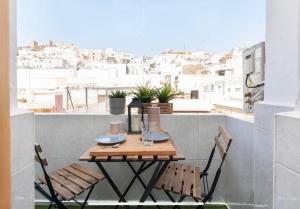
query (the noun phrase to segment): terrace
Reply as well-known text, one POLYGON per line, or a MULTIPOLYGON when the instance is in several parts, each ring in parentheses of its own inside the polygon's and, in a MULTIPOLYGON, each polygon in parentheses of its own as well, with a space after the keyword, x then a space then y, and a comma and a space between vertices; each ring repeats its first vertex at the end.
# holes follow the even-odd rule
MULTIPOLYGON (((300 157, 300 145, 299 138, 300 116, 299 112, 300 104, 300 30, 299 26, 300 14, 300 3, 296 0, 281 1, 267 0, 266 23, 266 72, 264 101, 256 103, 253 116, 216 113, 181 113, 161 115, 161 127, 169 132, 175 143, 185 155, 184 164, 204 166, 208 160, 209 152, 219 125, 223 126, 230 134, 233 140, 231 149, 228 155, 211 204, 226 204, 228 208, 239 209, 252 209, 256 208, 273 209, 285 209, 298 208, 300 204, 300 169, 299 165, 300 157)), ((16 72, 15 68, 16 64, 16 4, 15 0, 1 0, 0 9, 0 75, 0 94, 1 102, 0 113, 1 127, 0 136, 1 140, 0 153, 0 183, 2 187, 0 191, 0 209, 33 209, 35 204, 42 205, 48 202, 45 198, 34 191, 34 181, 43 173, 34 161, 34 143, 38 143, 45 147, 43 153, 49 163, 49 171, 62 167, 67 164, 77 162, 82 153, 94 144, 94 137, 106 133, 109 128, 109 122, 115 120, 127 121, 127 115, 115 115, 95 113, 34 113, 17 108, 16 72)), ((107 181, 96 186, 89 200, 89 205, 106 205, 117 198, 107 181)), ((133 175, 125 164, 119 163, 106 165, 122 192, 133 175)), ((143 188, 137 183, 126 197, 129 201, 137 201, 137 195, 143 193, 143 188)), ((155 195, 161 200, 167 200, 167 196, 159 191, 155 191, 155 195)), ((217 158, 213 158, 212 167, 216 169, 217 158)), ((82 161, 81 165, 92 167, 94 166, 82 161)), ((146 173, 145 178, 150 178, 150 174, 146 173)), ((85 197, 80 196, 80 202, 85 197)))

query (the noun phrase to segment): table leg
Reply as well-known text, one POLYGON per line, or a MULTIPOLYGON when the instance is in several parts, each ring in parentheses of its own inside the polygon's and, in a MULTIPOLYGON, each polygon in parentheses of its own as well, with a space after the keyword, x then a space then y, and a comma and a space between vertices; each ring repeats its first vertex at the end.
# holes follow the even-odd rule
MULTIPOLYGON (((159 162, 149 182, 145 191, 142 196, 140 200, 140 202, 144 202, 147 198, 151 192, 154 186, 154 185, 159 178, 167 167, 170 162, 171 161, 165 161, 165 162, 162 166, 163 161, 159 161, 159 162)), ((137 209, 141 209, 142 207, 143 206, 139 205, 138 204, 137 209)))
MULTIPOLYGON (((130 189, 137 177, 137 175, 135 175, 125 190, 125 191, 123 194, 124 199, 126 195, 130 189)), ((146 163, 147 162, 143 162, 140 167, 139 166, 138 172, 142 172, 141 171, 144 167, 146 163)), ((114 209, 117 209, 119 207, 117 204, 114 209)), ((121 200, 120 198, 119 203, 121 200)))
MULTIPOLYGON (((127 187, 124 193, 123 194, 124 198, 125 196, 128 192, 136 179, 138 177, 135 172, 135 175, 127 187)), ((146 162, 143 162, 141 166, 139 168, 137 172, 140 173, 144 166, 145 166, 146 162)), ((130 165, 132 166, 131 163, 130 165)), ((127 163, 129 163, 128 161, 127 163)))
MULTIPOLYGON (((145 184, 140 176, 141 173, 143 173, 139 171, 141 170, 140 168, 137 172, 129 161, 128 163, 127 161, 127 163, 131 169, 134 173, 135 175, 135 179, 138 178, 138 179, 144 188, 144 189, 148 189, 147 188, 146 184, 145 184)), ((153 202, 156 202, 156 200, 152 194, 151 193, 150 191, 149 195, 153 202)), ((160 207, 158 204, 157 207, 158 208, 160 209, 160 207)), ((145 171, 144 169, 143 171, 145 171)))
MULTIPOLYGON (((100 162, 96 162, 97 165, 102 172, 104 176, 105 176, 109 183, 112 187, 122 202, 126 202, 126 201, 123 195, 113 181, 110 177, 107 172, 103 166, 100 162)), ((129 209, 130 208, 127 204, 125 207, 129 209)))

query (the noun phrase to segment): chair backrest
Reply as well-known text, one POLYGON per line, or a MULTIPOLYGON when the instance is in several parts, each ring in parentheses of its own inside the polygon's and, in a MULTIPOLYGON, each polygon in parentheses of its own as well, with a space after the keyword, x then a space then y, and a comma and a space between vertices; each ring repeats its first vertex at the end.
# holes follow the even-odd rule
POLYGON ((203 178, 203 183, 205 187, 206 185, 208 191, 207 195, 204 197, 203 201, 204 203, 209 200, 211 199, 216 187, 221 171, 221 169, 225 160, 230 146, 232 142, 232 138, 231 137, 225 129, 221 126, 220 126, 216 135, 214 139, 215 144, 212 150, 207 164, 205 168, 201 174, 201 178, 203 178), (215 153, 216 147, 217 149, 221 158, 219 166, 216 172, 212 183, 209 190, 209 188, 207 179, 208 171, 209 169, 215 153))
POLYGON ((215 144, 218 149, 222 160, 224 161, 225 158, 229 148, 232 141, 232 140, 230 136, 226 130, 225 130, 221 125, 218 130, 218 133, 214 140, 215 140, 215 144))
POLYGON ((41 146, 39 144, 35 144, 34 146, 36 155, 35 156, 35 161, 36 161, 41 164, 42 167, 47 166, 48 166, 48 162, 47 162, 46 158, 44 158, 41 156, 42 150, 41 146))
POLYGON ((40 145, 39 144, 35 144, 34 147, 35 152, 35 156, 34 156, 36 161, 40 164, 44 175, 44 178, 48 187, 50 193, 53 199, 57 198, 56 197, 56 195, 54 191, 53 186, 51 182, 50 178, 47 172, 45 167, 48 166, 48 162, 47 162, 46 158, 42 157, 42 149, 40 145))

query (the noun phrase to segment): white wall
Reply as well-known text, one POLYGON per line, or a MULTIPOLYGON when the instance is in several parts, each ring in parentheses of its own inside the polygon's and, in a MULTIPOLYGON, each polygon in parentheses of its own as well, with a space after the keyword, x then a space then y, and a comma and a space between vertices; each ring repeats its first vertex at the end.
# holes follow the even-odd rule
POLYGON ((298 86, 298 81, 299 59, 300 55, 299 51, 300 33, 299 23, 300 19, 299 12, 300 11, 299 0, 267 0, 266 31, 266 76, 265 97, 265 101, 286 106, 294 106, 296 101, 298 86))
POLYGON ((230 133, 233 140, 231 147, 228 154, 225 166, 225 172, 223 173, 225 177, 225 187, 221 189, 226 190, 225 198, 226 202, 231 209, 253 209, 254 199, 254 156, 254 146, 253 135, 254 121, 252 117, 244 117, 230 116, 228 115, 225 122, 226 126, 226 130, 230 133))
MULTIPOLYGON (((181 163, 195 165, 199 165, 203 169, 208 159, 211 150, 214 143, 213 139, 217 131, 219 125, 225 126, 233 138, 232 146, 222 172, 213 200, 213 202, 227 202, 231 208, 236 209, 242 207, 248 209, 253 205, 253 136, 253 119, 246 118, 231 117, 220 114, 173 114, 173 115, 161 115, 161 125, 163 129, 168 131, 174 139, 177 146, 185 155, 186 160, 181 163)), ((98 135, 107 133, 109 122, 113 120, 118 119, 125 121, 127 117, 126 115, 115 116, 111 115, 91 114, 36 114, 36 139, 44 148, 43 156, 47 157, 49 164, 49 171, 57 169, 67 164, 74 162, 78 162, 78 157, 87 149, 94 144, 94 138, 98 135)), ((126 183, 133 176, 125 163, 108 163, 106 167, 122 190, 125 190, 126 183)), ((107 182, 102 182, 97 186, 95 192, 91 195, 91 200, 107 200, 116 198, 107 182)), ((143 190, 141 186, 137 183, 132 191, 128 195, 129 200, 136 200, 138 196, 143 190)), ((217 154, 213 161, 212 168, 214 173, 216 168, 219 155, 217 154)), ((166 199, 165 194, 156 191, 153 193, 161 199, 166 199)), ((41 171, 37 164, 36 167, 36 176, 41 176, 41 171)), ((93 167, 97 169, 94 164, 84 162, 83 165, 93 167)), ((38 194, 35 199, 40 200, 42 197, 38 194)))
POLYGON ((19 110, 13 109, 11 116, 11 157, 12 193, 12 209, 34 209, 34 166, 33 160, 34 128, 34 117, 33 113, 26 112, 19 110))
MULTIPOLYGON (((255 208, 273 209, 274 205, 274 176, 278 174, 274 172, 274 153, 275 142, 278 132, 275 132, 275 123, 276 125, 275 114, 294 110, 297 99, 298 88, 299 84, 299 56, 300 30, 299 26, 300 20, 300 4, 299 0, 267 0, 266 31, 266 60, 265 101, 255 104, 254 142, 254 200, 255 208)), ((290 152, 287 148, 285 152, 290 152)))
POLYGON ((253 138, 254 148, 254 202, 255 208, 266 209, 273 209, 273 181, 274 173, 273 171, 274 161, 273 157, 274 153, 274 134, 275 114, 280 112, 291 111, 294 109, 292 107, 284 106, 280 106, 276 104, 264 102, 260 102, 255 104, 255 118, 253 138))
POLYGON ((276 174, 275 183, 275 193, 274 198, 275 209, 293 209, 299 208, 300 202, 300 160, 300 135, 299 131, 300 123, 300 112, 290 112, 286 113, 276 114, 276 123, 275 154, 275 170, 276 174))
MULTIPOLYGON (((118 119, 125 121, 128 116, 124 115, 115 116, 113 115, 89 114, 79 114, 36 114, 36 139, 44 148, 44 156, 48 159, 49 167, 49 171, 56 169, 70 163, 77 162, 80 155, 90 147, 95 144, 94 140, 97 135, 106 134, 109 127, 109 122, 118 119)), ((219 125, 225 125, 225 116, 217 114, 195 114, 177 115, 161 115, 161 127, 169 132, 174 139, 176 144, 185 155, 186 159, 183 163, 187 163, 193 165, 200 165, 204 167, 214 143, 213 139, 217 131, 219 125)), ((132 173, 126 164, 122 163, 108 163, 106 166, 122 190, 124 190, 127 183, 132 176, 132 173)), ((90 200, 106 200, 117 199, 107 182, 105 181, 99 184, 92 195, 90 200)), ((136 200, 138 196, 143 190, 140 184, 136 183, 132 192, 128 194, 128 198, 132 200, 136 200)), ((214 201, 225 201, 224 197, 225 191, 223 186, 225 183, 221 180, 219 185, 220 191, 216 192, 214 201)), ((41 170, 36 163, 36 176, 41 176, 41 170)), ((167 199, 166 194, 161 194, 156 191, 157 196, 163 199, 167 199)), ((84 165, 93 167, 97 169, 94 164, 83 162, 84 165)), ((213 164, 213 169, 216 167, 216 157, 213 164)), ((35 199, 41 199, 41 195, 37 195, 35 199)))

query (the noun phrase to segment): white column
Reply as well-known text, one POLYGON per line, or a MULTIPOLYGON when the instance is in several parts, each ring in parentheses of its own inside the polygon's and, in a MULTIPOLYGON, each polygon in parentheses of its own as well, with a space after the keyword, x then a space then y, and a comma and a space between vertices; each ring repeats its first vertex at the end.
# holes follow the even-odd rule
POLYGON ((299 19, 299 10, 300 12, 299 0, 288 0, 284 1, 280 0, 267 0, 266 33, 266 75, 265 98, 265 102, 282 105, 291 106, 295 106, 298 92, 298 77, 299 63, 298 61, 300 56, 299 49, 300 36, 299 19))
POLYGON ((10 60, 10 102, 11 110, 18 107, 17 106, 17 71, 16 67, 17 57, 17 11, 16 13, 17 7, 16 0, 10 0, 9 3, 9 10, 10 14, 9 19, 9 40, 10 60))
MULTIPOLYGON (((300 111, 300 58, 298 55, 298 77, 297 75, 298 81, 298 90, 297 94, 296 109, 298 111, 300 111)), ((298 29, 300 32, 300 5, 299 3, 298 18, 298 29)), ((300 54, 300 40, 298 43, 298 54, 300 54)))
POLYGON ((261 208, 272 209, 274 205, 274 186, 276 182, 274 179, 275 174, 274 167, 275 163, 274 158, 275 150, 274 148, 276 144, 274 139, 276 138, 275 131, 275 117, 275 113, 293 111, 295 107, 298 93, 298 80, 299 60, 300 56, 299 49, 300 35, 299 22, 300 0, 267 0, 266 25, 266 54, 265 97, 264 102, 256 103, 255 108, 254 141, 254 202, 254 208, 257 209, 261 208))

